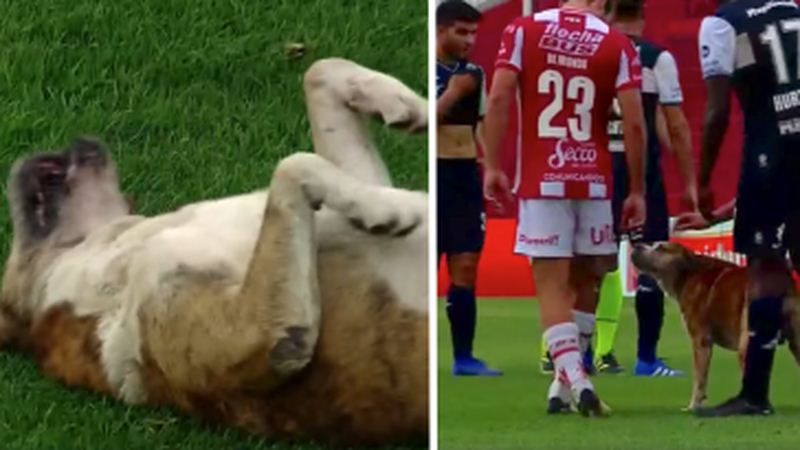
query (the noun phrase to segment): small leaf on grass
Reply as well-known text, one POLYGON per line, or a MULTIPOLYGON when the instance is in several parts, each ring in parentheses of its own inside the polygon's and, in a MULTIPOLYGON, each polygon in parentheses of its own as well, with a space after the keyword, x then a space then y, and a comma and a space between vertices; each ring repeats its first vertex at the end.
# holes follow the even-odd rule
POLYGON ((285 56, 289 59, 296 59, 300 58, 304 56, 307 48, 306 44, 298 42, 287 42, 284 46, 284 52, 285 56))

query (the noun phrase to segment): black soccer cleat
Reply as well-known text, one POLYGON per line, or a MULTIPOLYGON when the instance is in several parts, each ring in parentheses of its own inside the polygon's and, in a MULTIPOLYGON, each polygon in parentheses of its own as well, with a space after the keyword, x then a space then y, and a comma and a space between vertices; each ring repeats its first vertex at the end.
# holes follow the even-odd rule
POLYGON ((556 414, 571 413, 572 411, 569 403, 564 401, 559 397, 553 397, 548 399, 547 414, 556 414))
POLYGON ((585 389, 579 394, 578 411, 585 417, 601 417, 607 415, 609 411, 608 407, 603 404, 598 397, 595 392, 590 389, 585 389))
POLYGON ((540 372, 543 374, 554 374, 554 364, 550 356, 548 351, 546 354, 541 357, 539 362, 540 368, 540 372))
POLYGON ((742 397, 736 396, 726 401, 719 405, 712 407, 702 407, 695 409, 695 415, 699 417, 709 418, 737 416, 753 416, 757 415, 764 416, 770 416, 774 414, 774 408, 767 402, 760 404, 753 403, 742 397))
POLYGON ((616 374, 624 372, 624 368, 620 365, 612 351, 600 357, 595 364, 595 367, 598 373, 616 374))

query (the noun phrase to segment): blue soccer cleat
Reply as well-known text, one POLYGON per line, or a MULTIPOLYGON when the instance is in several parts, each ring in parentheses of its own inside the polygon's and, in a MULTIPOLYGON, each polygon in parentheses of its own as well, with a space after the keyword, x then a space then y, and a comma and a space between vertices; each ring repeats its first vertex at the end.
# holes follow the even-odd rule
POLYGON ((502 375, 502 371, 488 367, 483 361, 473 357, 469 357, 465 358, 457 358, 454 363, 452 369, 453 375, 460 376, 498 376, 502 375))
POLYGON ((592 376, 596 374, 595 364, 594 366, 593 351, 591 345, 589 345, 586 351, 582 354, 582 359, 584 370, 586 374, 592 376))
POLYGON ((637 359, 634 369, 634 375, 637 376, 662 377, 677 377, 684 376, 684 372, 676 369, 671 368, 662 360, 657 358, 654 362, 647 362, 637 359))

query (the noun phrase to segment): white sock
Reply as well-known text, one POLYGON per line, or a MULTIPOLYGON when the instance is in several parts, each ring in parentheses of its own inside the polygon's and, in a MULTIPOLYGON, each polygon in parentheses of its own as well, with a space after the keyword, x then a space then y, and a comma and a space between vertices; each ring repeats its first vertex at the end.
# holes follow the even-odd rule
POLYGON ((573 310, 573 319, 578 328, 580 340, 579 341, 581 354, 584 354, 587 350, 592 340, 595 326, 595 315, 593 314, 576 310, 573 310))
POLYGON ((552 398, 558 397, 565 403, 569 404, 572 398, 569 384, 567 382, 563 381, 557 376, 552 381, 548 391, 548 400, 552 398))
POLYGON ((579 333, 578 326, 570 321, 549 327, 545 332, 545 337, 551 357, 555 367, 556 379, 560 379, 562 383, 568 384, 576 395, 586 389, 593 389, 593 385, 589 380, 584 370, 579 344, 579 333))

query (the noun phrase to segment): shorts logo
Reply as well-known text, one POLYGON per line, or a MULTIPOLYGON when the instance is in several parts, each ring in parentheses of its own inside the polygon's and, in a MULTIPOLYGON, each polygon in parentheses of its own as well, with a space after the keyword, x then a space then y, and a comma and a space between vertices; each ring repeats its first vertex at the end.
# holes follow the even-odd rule
POLYGON ((602 227, 591 227, 590 232, 590 239, 593 246, 598 246, 615 242, 613 233, 611 225, 606 225, 602 227))
POLYGON ((538 246, 542 246, 557 247, 559 244, 559 235, 555 234, 550 236, 544 237, 530 237, 520 233, 519 242, 526 245, 538 246))
POLYGON ((553 169, 561 169, 568 163, 574 166, 592 166, 596 165, 598 153, 596 148, 579 146, 575 147, 564 145, 564 140, 559 140, 556 145, 553 153, 548 159, 548 165, 553 169))

